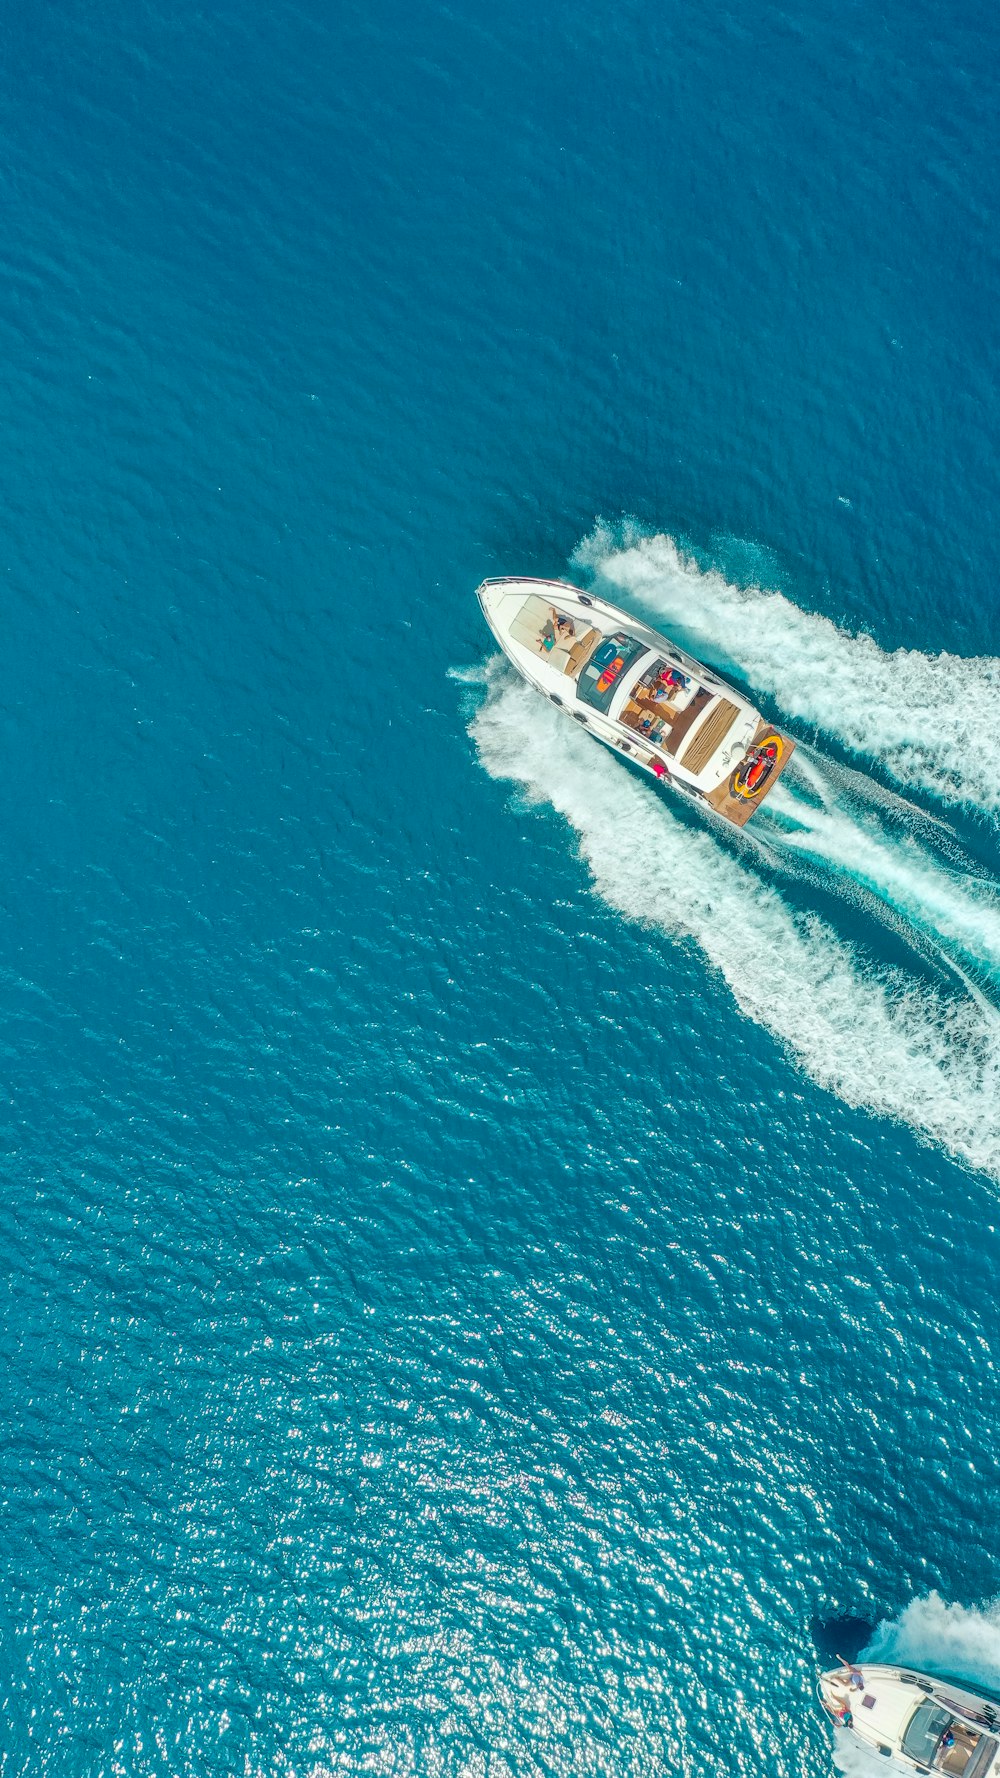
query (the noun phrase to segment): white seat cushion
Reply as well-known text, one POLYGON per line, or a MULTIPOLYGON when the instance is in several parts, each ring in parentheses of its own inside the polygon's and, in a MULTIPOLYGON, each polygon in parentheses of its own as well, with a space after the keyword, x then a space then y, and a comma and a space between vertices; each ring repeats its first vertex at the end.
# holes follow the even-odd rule
POLYGON ((549 603, 536 594, 531 594, 524 602, 511 624, 509 633, 511 638, 541 655, 545 655, 553 651, 546 651, 542 644, 542 630, 546 623, 551 621, 549 603))

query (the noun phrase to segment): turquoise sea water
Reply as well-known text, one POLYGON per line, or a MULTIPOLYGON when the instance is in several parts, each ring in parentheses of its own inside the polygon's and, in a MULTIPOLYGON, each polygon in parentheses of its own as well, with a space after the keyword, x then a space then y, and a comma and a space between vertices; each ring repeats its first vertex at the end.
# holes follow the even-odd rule
POLYGON ((863 1618, 878 1650, 1000 1684, 997 1421, 1000 1146, 1000 605, 995 498, 998 435, 997 25, 992 7, 617 5, 248 8, 55 3, 3 21, 3 772, 0 1003, 4 1121, 0 1775, 72 1778, 330 1773, 825 1775, 838 1757, 813 1695, 824 1625, 863 1618), (799 736, 798 764, 743 842, 719 836, 580 736, 499 666, 471 593, 486 573, 554 574, 601 585, 723 667, 799 736))

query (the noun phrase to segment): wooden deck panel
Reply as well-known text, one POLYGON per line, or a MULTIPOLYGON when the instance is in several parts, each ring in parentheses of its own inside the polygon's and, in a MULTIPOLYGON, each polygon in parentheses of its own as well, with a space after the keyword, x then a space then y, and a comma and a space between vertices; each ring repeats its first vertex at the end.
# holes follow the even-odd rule
POLYGON ((671 718, 672 723, 670 737, 664 748, 668 755, 676 757, 679 749, 687 734, 701 715, 706 705, 714 695, 708 688, 699 687, 689 703, 683 708, 676 711, 671 718))
POLYGON ((773 724, 762 722, 755 733, 752 744, 756 745, 768 734, 779 733, 784 744, 784 750, 781 760, 773 770, 761 795, 751 802, 733 796, 730 792, 728 778, 714 791, 706 795, 705 799, 715 810, 739 827, 744 826, 768 795, 787 765, 795 748, 795 742, 773 724))
POLYGON ((728 699, 720 698, 719 702, 695 737, 680 756, 680 764, 696 776, 702 771, 718 748, 739 716, 739 708, 728 699))

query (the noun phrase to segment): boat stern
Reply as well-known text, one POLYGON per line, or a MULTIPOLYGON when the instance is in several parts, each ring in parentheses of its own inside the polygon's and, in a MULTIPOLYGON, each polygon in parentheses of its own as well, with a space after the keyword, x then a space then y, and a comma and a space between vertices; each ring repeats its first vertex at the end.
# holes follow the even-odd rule
POLYGON ((706 792, 706 800, 722 815, 737 826, 744 826, 767 796, 788 764, 795 747, 794 739, 760 719, 749 743, 734 765, 731 759, 726 761, 727 774, 713 791, 706 792))

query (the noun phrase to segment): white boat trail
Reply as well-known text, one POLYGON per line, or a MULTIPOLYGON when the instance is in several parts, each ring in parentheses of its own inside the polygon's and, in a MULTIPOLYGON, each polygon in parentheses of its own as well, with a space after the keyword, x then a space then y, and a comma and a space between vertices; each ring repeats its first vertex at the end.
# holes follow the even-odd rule
POLYGON ((951 838, 914 819, 908 808, 894 808, 883 796, 866 794, 865 781, 854 773, 845 785, 844 773, 805 749, 798 749, 791 768, 756 818, 752 836, 783 860, 807 859, 828 872, 839 892, 868 891, 868 907, 877 912, 880 905, 894 914, 896 931, 909 927, 922 949, 931 944, 948 965, 1000 988, 1000 886, 963 865, 961 851, 951 838))
POLYGON ((937 853, 919 828, 884 819, 875 799, 854 806, 836 777, 813 755, 760 833, 762 808, 744 846, 725 845, 712 825, 697 826, 585 735, 496 659, 484 669, 485 698, 469 725, 483 765, 495 778, 513 781, 532 801, 548 803, 570 823, 598 894, 627 917, 665 933, 692 938, 725 981, 742 1012, 772 1033, 811 1078, 846 1102, 907 1124, 923 1137, 1000 1180, 1000 1015, 974 987, 976 974, 1000 975, 1000 911, 991 887, 970 883, 952 863, 947 832, 937 853), (874 895, 916 934, 942 946, 972 990, 968 994, 928 980, 926 972, 878 965, 813 911, 795 908, 757 847, 772 855, 819 865, 832 881, 874 895))
POLYGON ((881 1621, 859 1659, 882 1664, 909 1666, 965 1682, 1000 1699, 1000 1602, 994 1601, 978 1608, 947 1602, 935 1591, 911 1601, 895 1620, 881 1621))

